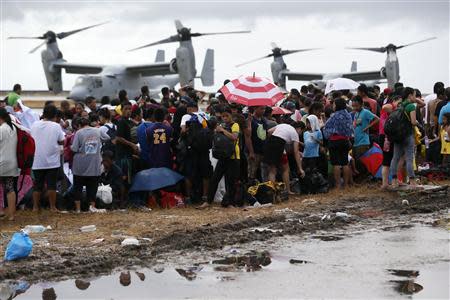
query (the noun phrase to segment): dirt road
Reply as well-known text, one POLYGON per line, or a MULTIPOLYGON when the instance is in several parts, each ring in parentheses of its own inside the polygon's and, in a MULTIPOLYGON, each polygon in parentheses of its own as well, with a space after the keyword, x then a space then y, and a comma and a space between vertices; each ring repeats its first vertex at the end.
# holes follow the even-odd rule
POLYGON ((113 269, 132 266, 151 266, 169 256, 174 250, 189 251, 213 250, 228 245, 267 240, 275 236, 311 234, 319 230, 330 230, 371 219, 383 224, 383 220, 397 215, 431 213, 450 208, 450 199, 447 193, 418 193, 407 195, 379 191, 376 186, 364 186, 345 191, 337 191, 326 194, 292 197, 288 202, 261 208, 234 208, 224 209, 218 206, 202 211, 191 208, 166 210, 114 212, 103 214, 52 214, 47 211, 36 214, 28 211, 19 213, 15 222, 0 221, 0 253, 4 253, 7 244, 13 233, 28 225, 50 225, 53 229, 40 233, 29 234, 34 243, 33 252, 27 259, 11 262, 1 262, 0 267, 0 281, 7 280, 25 279, 31 283, 39 281, 60 280, 68 278, 82 278, 110 273, 113 269), (141 245, 122 247, 121 243, 128 235, 139 239, 141 245), (96 231, 86 233, 80 232, 79 228, 86 225, 96 225, 96 231), (248 229, 262 227, 282 230, 255 232, 248 229), (350 218, 336 216, 335 212, 346 212, 350 218), (402 199, 408 199, 409 205, 402 204, 402 199))

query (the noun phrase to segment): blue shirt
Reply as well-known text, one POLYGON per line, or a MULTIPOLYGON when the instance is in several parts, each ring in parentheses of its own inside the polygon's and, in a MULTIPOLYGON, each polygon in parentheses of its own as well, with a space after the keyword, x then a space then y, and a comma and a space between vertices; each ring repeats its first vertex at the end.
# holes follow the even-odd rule
POLYGON ((440 112, 439 115, 438 121, 439 125, 443 125, 442 124, 443 115, 447 113, 450 113, 450 102, 447 103, 447 104, 442 107, 440 112))
POLYGON ((370 145, 369 133, 363 131, 372 121, 375 117, 375 115, 370 111, 366 109, 362 109, 360 112, 356 112, 355 115, 354 124, 355 130, 354 147, 368 145, 370 145))
POLYGON ((136 131, 137 135, 137 139, 140 146, 140 158, 148 163, 149 163, 149 153, 150 155, 148 143, 147 141, 146 130, 153 125, 153 124, 154 123, 145 121, 139 125, 136 131))
POLYGON ((304 141, 304 150, 303 154, 304 158, 310 158, 319 157, 319 144, 316 140, 322 141, 321 140, 323 139, 321 131, 309 132, 311 131, 305 131, 303 135, 304 141))

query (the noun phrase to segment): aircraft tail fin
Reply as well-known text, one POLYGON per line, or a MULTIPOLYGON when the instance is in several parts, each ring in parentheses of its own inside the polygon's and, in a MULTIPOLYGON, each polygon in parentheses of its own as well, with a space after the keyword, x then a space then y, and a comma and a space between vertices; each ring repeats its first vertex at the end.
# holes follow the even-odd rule
POLYGON ((357 72, 357 61, 352 61, 351 68, 350 72, 357 72))
POLYGON ((155 59, 155 63, 164 62, 165 60, 165 51, 160 49, 158 51, 157 49, 157 53, 155 59))
POLYGON ((207 49, 203 66, 201 74, 201 79, 203 87, 204 86, 212 86, 214 83, 214 50, 212 49, 207 49))
POLYGON ((42 66, 43 64, 44 71, 46 78, 48 89, 56 94, 60 93, 63 89, 61 72, 61 68, 54 68, 53 65, 56 62, 64 61, 60 52, 56 55, 52 50, 46 49, 41 52, 42 66))

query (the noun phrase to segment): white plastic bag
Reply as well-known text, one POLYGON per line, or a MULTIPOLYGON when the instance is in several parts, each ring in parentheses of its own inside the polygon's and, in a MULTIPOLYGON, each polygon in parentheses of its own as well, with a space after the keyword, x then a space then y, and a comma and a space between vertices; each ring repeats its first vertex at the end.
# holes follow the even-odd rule
POLYGON ((100 199, 101 199, 104 204, 111 204, 112 202, 112 187, 111 189, 110 185, 105 185, 101 184, 98 188, 97 194, 96 197, 100 199))

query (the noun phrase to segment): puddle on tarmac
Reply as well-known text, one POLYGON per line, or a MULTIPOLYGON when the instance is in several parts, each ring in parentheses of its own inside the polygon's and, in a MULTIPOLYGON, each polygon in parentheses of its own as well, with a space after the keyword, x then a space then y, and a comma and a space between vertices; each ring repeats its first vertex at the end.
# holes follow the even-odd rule
POLYGON ((409 228, 401 228, 385 231, 381 229, 363 230, 345 235, 336 234, 344 239, 285 237, 262 243, 253 243, 245 246, 227 247, 219 252, 174 256, 173 261, 150 269, 129 270, 98 278, 71 280, 54 283, 42 283, 31 286, 24 294, 19 295, 14 299, 57 299, 67 299, 188 298, 306 298, 314 297, 327 298, 438 298, 449 299, 449 232, 445 229, 428 226, 419 225, 409 228), (256 248, 258 252, 248 253, 256 248))

